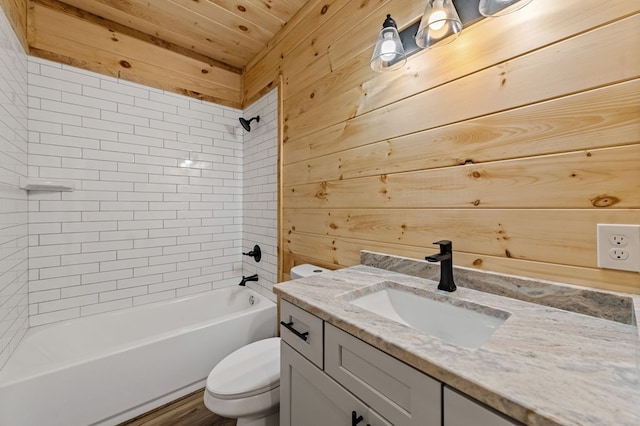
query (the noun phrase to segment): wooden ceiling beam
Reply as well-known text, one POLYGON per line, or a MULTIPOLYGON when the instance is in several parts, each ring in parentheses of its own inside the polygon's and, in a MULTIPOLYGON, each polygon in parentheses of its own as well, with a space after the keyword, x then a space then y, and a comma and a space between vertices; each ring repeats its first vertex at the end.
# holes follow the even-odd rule
POLYGON ((175 10, 182 10, 177 5, 170 9, 154 7, 161 2, 152 3, 138 0, 125 2, 120 0, 61 0, 62 2, 92 14, 117 23, 175 45, 200 54, 236 68, 242 68, 252 54, 243 49, 231 38, 215 36, 216 32, 202 28, 191 20, 177 14, 175 10))
POLYGON ((56 0, 32 0, 29 7, 29 24, 28 39, 34 55, 150 86, 234 107, 241 106, 241 70, 190 50, 92 14, 56 0))
POLYGON ((168 50, 200 61, 209 63, 220 68, 228 70, 239 74, 242 73, 242 69, 217 60, 205 55, 199 54, 194 50, 188 49, 160 38, 132 28, 83 10, 72 5, 66 1, 64 2, 56 0, 29 0, 30 3, 35 3, 40 4, 50 9, 56 10, 81 19, 116 31, 168 50))

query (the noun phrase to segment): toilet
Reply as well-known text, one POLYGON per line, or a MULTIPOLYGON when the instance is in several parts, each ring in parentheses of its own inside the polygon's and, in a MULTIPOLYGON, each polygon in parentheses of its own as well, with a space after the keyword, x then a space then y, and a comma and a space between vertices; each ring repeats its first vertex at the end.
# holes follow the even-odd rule
MULTIPOLYGON (((204 404, 211 411, 221 416, 229 418, 237 418, 237 426, 279 426, 280 340, 279 336, 257 341, 240 348, 227 356, 215 366, 208 376, 204 396, 204 404)), ((307 277, 329 270, 308 264, 302 264, 292 268, 290 272, 291 279, 307 277)))

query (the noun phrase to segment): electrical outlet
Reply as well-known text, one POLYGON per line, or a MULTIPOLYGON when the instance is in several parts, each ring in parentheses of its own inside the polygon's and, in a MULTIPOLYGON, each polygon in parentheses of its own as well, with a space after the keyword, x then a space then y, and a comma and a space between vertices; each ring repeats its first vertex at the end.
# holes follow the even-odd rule
POLYGON ((622 247, 627 245, 628 243, 628 239, 625 235, 617 234, 612 234, 609 239, 609 240, 612 245, 622 247))
POLYGON ((626 249, 612 248, 614 249, 610 249, 609 253, 611 258, 615 260, 627 260, 629 257, 629 253, 626 249))
POLYGON ((597 241, 598 267, 605 268, 640 272, 640 225, 602 224, 597 224, 597 241))

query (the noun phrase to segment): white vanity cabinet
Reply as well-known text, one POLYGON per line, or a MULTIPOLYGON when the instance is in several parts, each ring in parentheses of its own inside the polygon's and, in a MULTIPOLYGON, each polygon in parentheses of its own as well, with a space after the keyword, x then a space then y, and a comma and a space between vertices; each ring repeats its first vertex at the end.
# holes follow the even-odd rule
POLYGON ((451 389, 436 380, 311 314, 283 300, 281 304, 281 343, 280 426, 378 426, 382 425, 405 426, 510 426, 517 424, 451 389))
POLYGON ((281 301, 281 308, 281 379, 280 426, 370 425, 425 426, 441 426, 441 387, 440 383, 407 365, 344 332, 286 301, 281 301))

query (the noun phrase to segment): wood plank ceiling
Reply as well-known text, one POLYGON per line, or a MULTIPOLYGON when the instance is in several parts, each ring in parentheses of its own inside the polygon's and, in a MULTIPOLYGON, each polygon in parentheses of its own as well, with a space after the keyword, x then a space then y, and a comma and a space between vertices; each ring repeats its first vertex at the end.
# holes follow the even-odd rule
POLYGON ((305 0, 44 0, 28 0, 27 37, 31 54, 172 91, 236 107, 241 106, 241 73, 248 62, 264 49, 273 37, 304 4, 305 0))

